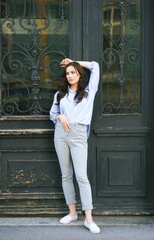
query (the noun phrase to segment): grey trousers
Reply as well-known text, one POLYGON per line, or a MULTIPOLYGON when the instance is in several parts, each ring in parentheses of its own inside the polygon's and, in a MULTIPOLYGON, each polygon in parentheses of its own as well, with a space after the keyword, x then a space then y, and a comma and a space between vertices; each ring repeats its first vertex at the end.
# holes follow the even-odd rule
POLYGON ((70 124, 71 129, 69 131, 65 131, 60 122, 55 126, 55 132, 54 139, 55 147, 59 161, 60 166, 62 175, 62 185, 65 197, 66 203, 68 205, 75 204, 75 194, 73 182, 73 166, 75 174, 79 187, 80 194, 82 206, 82 210, 88 210, 93 209, 92 202, 91 186, 87 177, 87 126, 79 124, 70 124))

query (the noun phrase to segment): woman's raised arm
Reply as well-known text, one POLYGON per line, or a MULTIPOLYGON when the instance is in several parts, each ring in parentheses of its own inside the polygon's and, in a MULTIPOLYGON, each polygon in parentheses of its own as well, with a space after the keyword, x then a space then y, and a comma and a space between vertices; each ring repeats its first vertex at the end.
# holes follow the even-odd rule
MULTIPOLYGON (((65 67, 65 66, 71 62, 72 62, 75 60, 72 60, 68 58, 67 58, 63 60, 62 61, 60 64, 60 65, 65 67)), ((81 66, 86 68, 90 63, 89 61, 75 61, 76 62, 80 64, 81 66)))

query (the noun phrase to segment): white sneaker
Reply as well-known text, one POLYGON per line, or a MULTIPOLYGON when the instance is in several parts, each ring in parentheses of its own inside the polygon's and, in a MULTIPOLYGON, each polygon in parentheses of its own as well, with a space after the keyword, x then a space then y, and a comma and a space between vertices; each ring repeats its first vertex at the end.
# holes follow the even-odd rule
POLYGON ((88 224, 86 220, 84 222, 84 226, 89 229, 91 233, 100 233, 100 229, 95 223, 91 224, 88 224))
POLYGON ((77 220, 78 216, 77 215, 72 217, 68 215, 66 215, 66 216, 60 219, 60 223, 64 224, 68 224, 73 221, 77 220))

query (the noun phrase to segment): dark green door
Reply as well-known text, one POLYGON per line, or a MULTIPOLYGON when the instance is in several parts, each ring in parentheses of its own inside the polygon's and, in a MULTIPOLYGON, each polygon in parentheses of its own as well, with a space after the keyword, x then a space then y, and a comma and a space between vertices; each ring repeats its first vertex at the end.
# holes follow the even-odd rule
MULTIPOLYGON (((0 103, 0 214, 49 214, 62 213, 67 211, 61 185, 61 176, 58 162, 53 143, 54 126, 49 119, 49 110, 52 103, 54 94, 61 79, 61 70, 58 63, 66 56, 76 60, 94 60, 100 63, 101 75, 99 89, 95 101, 89 146, 88 174, 91 182, 93 193, 94 213, 101 214, 148 214, 153 213, 154 205, 153 175, 154 165, 153 161, 154 111, 150 103, 153 102, 152 41, 152 24, 153 4, 152 0, 147 2, 140 0, 94 0, 81 0, 75 1, 69 0, 46 0, 42 1, 32 0, 21 1, 17 0, 1 0, 1 35, 0 40, 1 50, 0 103)), ((78 190, 77 192, 77 209, 81 210, 78 190)))
POLYGON ((69 2, 61 0, 51 0, 35 1, 27 0, 23 1, 15 0, 10 1, 1 0, 1 37, 0 37, 1 51, 0 106, 0 205, 0 213, 7 214, 25 214, 52 213, 64 211, 64 198, 61 186, 61 176, 58 162, 54 147, 53 140, 54 126, 49 119, 49 112, 53 99, 54 94, 61 80, 61 74, 60 63, 62 59, 69 55, 69 44, 70 40, 69 25, 69 2))
POLYGON ((153 61, 152 58, 152 42, 151 38, 152 30, 152 16, 154 8, 153 1, 129 0, 131 1, 121 0, 100 0, 96 1, 84 1, 84 34, 84 58, 95 59, 101 64, 101 72, 100 87, 96 98, 91 132, 92 132, 89 142, 90 144, 89 173, 93 188, 93 196, 96 208, 95 211, 99 214, 148 214, 153 213, 154 205, 153 171, 154 167, 153 160, 154 157, 152 149, 153 142, 154 120, 153 109, 151 104, 153 92, 153 73, 151 65, 153 61))

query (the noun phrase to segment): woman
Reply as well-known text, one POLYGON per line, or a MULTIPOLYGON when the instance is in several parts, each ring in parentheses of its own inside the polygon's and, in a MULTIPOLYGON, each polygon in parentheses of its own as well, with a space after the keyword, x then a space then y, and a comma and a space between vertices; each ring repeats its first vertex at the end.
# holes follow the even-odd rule
POLYGON ((59 161, 62 174, 62 184, 66 202, 69 209, 69 214, 61 219, 59 223, 67 224, 78 219, 75 206, 75 195, 73 181, 73 166, 79 187, 82 206, 82 210, 85 211, 85 217, 84 225, 93 233, 99 233, 100 231, 99 227, 93 222, 92 215, 92 198, 91 189, 87 175, 87 138, 89 134, 91 120, 95 95, 97 91, 99 80, 99 65, 95 62, 78 61, 74 62, 70 59, 66 58, 61 62, 61 66, 65 67, 63 76, 64 80, 59 90, 55 95, 53 104, 50 111, 50 119, 56 124, 55 129, 54 142, 59 161), (90 77, 88 80, 84 68, 90 69, 90 77))

